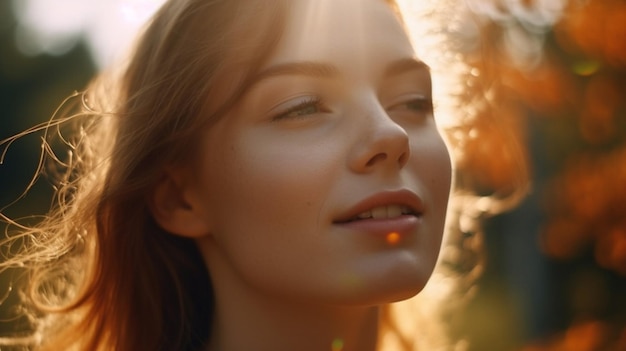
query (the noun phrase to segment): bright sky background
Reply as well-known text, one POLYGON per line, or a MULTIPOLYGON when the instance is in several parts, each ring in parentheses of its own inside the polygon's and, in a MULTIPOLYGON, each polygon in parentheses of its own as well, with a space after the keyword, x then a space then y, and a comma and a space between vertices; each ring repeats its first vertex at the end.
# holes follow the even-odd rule
POLYGON ((122 54, 134 38, 139 28, 165 0, 13 0, 12 4, 19 23, 16 35, 16 43, 22 52, 29 55, 37 55, 43 53, 58 55, 67 52, 84 37, 98 66, 102 68, 113 62, 118 55, 122 54))

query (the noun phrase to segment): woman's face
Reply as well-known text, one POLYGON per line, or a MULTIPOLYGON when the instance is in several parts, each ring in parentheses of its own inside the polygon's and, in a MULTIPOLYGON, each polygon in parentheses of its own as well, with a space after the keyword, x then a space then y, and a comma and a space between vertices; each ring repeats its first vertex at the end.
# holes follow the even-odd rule
POLYGON ((432 272, 440 248, 451 181, 451 168, 448 152, 433 121, 430 76, 427 67, 419 61, 393 11, 382 0, 291 0, 287 26, 282 40, 247 92, 234 109, 204 135, 193 183, 194 202, 207 226, 207 234, 197 241, 207 260, 213 279, 235 279, 252 290, 296 300, 345 304, 383 303, 411 297, 422 289, 432 272))

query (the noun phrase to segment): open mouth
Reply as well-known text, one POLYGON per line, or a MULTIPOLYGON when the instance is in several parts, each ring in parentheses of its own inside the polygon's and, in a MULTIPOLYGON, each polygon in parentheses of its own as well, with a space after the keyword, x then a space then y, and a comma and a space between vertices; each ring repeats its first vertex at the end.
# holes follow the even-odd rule
POLYGON ((392 219, 407 215, 418 217, 422 214, 412 209, 408 206, 402 205, 387 205, 385 206, 378 206, 368 210, 362 212, 350 218, 342 220, 336 221, 336 223, 345 223, 357 221, 362 220, 377 220, 392 219))

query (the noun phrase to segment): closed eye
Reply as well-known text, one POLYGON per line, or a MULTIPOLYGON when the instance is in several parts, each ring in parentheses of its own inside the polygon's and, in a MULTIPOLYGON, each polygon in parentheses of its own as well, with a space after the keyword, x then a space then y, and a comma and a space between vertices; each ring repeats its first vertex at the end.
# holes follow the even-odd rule
POLYGON ((292 106, 287 107, 283 110, 274 116, 273 115, 272 121, 277 121, 289 119, 295 119, 304 117, 320 113, 325 111, 322 103, 320 99, 316 97, 310 97, 305 100, 299 102, 292 106))
POLYGON ((394 104, 389 108, 390 112, 398 111, 399 112, 406 112, 417 113, 421 115, 429 115, 433 113, 433 103, 432 98, 426 96, 420 95, 411 95, 404 99, 400 102, 394 104))

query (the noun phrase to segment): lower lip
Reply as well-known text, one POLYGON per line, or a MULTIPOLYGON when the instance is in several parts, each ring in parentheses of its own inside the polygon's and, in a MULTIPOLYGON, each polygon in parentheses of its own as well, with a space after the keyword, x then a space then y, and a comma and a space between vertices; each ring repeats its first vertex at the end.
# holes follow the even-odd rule
POLYGON ((418 217, 410 215, 403 215, 399 217, 388 219, 367 219, 351 221, 352 222, 339 223, 336 225, 350 230, 358 232, 384 236, 392 233, 396 233, 403 236, 413 233, 421 222, 421 217, 418 217))

